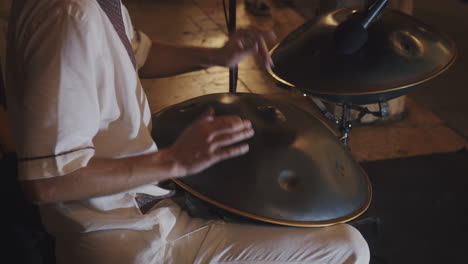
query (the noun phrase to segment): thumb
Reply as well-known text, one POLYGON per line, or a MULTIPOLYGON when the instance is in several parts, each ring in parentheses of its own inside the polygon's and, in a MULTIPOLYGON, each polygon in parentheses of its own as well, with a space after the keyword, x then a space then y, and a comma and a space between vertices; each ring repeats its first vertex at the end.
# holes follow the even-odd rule
POLYGON ((198 120, 205 120, 212 121, 214 118, 214 112, 215 114, 213 107, 210 106, 210 107, 201 114, 197 119, 198 120))

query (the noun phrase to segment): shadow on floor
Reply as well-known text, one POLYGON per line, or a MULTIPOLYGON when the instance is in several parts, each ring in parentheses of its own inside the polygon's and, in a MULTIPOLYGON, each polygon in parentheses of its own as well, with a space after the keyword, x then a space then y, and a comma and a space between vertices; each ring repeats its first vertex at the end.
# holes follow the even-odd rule
POLYGON ((390 160, 371 162, 362 164, 370 177, 374 188, 374 195, 372 205, 363 217, 377 217, 382 222, 378 231, 369 225, 359 228, 368 241, 373 257, 372 263, 466 263, 466 250, 468 250, 468 229, 466 225, 468 221, 468 176, 468 151, 464 150, 456 153, 437 154, 390 160))

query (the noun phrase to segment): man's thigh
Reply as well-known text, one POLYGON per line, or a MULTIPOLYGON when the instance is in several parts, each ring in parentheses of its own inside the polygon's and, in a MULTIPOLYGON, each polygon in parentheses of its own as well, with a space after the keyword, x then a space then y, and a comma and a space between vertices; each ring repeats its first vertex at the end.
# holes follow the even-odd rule
POLYGON ((236 224, 217 221, 209 224, 207 227, 191 233, 170 243, 167 249, 173 263, 335 263, 369 263, 369 250, 367 244, 359 232, 351 226, 344 224, 320 228, 299 228, 262 225, 236 224))
MULTIPOLYGON (((164 247, 165 243, 161 240, 157 230, 146 230, 142 231, 134 230, 117 229, 113 230, 96 231, 87 233, 77 233, 61 234, 56 237, 56 250, 57 264, 84 264, 100 264, 104 263, 121 264, 152 263, 147 261, 148 254, 151 260, 163 259, 164 255, 164 247)), ((163 262, 153 262, 157 264, 163 262)))

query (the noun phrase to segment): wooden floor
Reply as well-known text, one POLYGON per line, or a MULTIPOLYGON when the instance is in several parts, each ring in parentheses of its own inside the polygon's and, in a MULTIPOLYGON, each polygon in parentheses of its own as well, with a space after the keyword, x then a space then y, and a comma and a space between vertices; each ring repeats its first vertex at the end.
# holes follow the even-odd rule
MULTIPOLYGON (((434 153, 451 152, 468 147, 468 142, 461 136, 451 129, 437 116, 414 101, 408 98, 406 107, 407 111, 403 119, 379 125, 356 126, 352 129, 350 142, 351 152, 358 161, 370 161, 413 156, 434 153)), ((227 40, 227 33, 221 1, 217 0, 126 0, 125 3, 132 17, 135 26, 143 31, 153 38, 180 44, 213 47, 221 46, 227 40)), ((143 86, 147 92, 151 108, 153 112, 176 103, 201 95, 228 91, 228 74, 227 69, 217 67, 210 69, 168 78, 143 80, 143 86)), ((277 35, 279 41, 295 28, 304 22, 304 18, 292 9, 286 6, 273 8, 271 17, 259 17, 251 16, 246 12, 242 1, 238 1, 237 16, 238 28, 252 25, 273 30, 277 35)), ((252 58, 248 58, 239 65, 239 74, 238 91, 262 94, 273 93, 290 93, 277 87, 272 79, 260 65, 252 58)), ((269 43, 270 48, 277 43, 269 43)), ((315 107, 311 102, 309 107, 315 107)))

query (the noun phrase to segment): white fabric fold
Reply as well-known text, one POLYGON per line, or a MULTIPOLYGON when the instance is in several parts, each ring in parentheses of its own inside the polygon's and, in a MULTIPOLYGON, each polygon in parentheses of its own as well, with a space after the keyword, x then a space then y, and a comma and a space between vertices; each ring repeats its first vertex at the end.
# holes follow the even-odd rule
POLYGON ((130 190, 112 195, 111 195, 89 199, 87 202, 89 206, 97 210, 102 211, 107 211, 119 208, 138 207, 135 201, 136 194, 141 193, 150 195, 158 197, 168 195, 171 191, 152 185, 146 185, 130 190))

